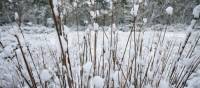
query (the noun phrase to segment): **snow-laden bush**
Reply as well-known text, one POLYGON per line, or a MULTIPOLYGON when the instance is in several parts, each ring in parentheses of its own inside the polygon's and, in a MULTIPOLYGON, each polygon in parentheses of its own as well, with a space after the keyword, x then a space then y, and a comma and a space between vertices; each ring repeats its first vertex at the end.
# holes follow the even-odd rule
MULTIPOLYGON (((179 88, 188 87, 195 87, 199 84, 196 85, 193 80, 197 80, 199 79, 194 79, 195 75, 199 75, 195 72, 199 70, 200 58, 198 48, 199 48, 198 44, 200 37, 198 33, 193 32, 194 25, 197 23, 196 19, 192 20, 190 25, 185 33, 172 33, 167 31, 167 26, 161 29, 163 31, 148 31, 140 30, 144 27, 137 27, 137 18, 139 14, 139 9, 142 8, 141 2, 134 4, 133 9, 130 11, 133 16, 133 22, 129 32, 124 32, 118 31, 118 26, 114 20, 114 13, 110 14, 112 18, 111 25, 108 27, 103 27, 99 26, 95 19, 98 15, 98 10, 93 10, 90 14, 91 24, 90 22, 86 32, 80 32, 77 23, 77 31, 72 31, 62 23, 62 11, 59 11, 62 4, 59 0, 49 0, 50 7, 53 14, 53 19, 55 26, 55 31, 47 33, 35 34, 28 34, 25 30, 10 34, 16 39, 17 46, 12 51, 9 46, 5 46, 1 57, 9 61, 10 69, 15 71, 8 75, 4 73, 0 78, 2 79, 1 83, 7 83, 4 81, 9 80, 6 85, 11 84, 12 76, 17 77, 13 79, 13 85, 21 88, 25 87, 36 88, 41 87, 60 88, 74 88, 78 87, 93 88, 105 88, 103 87, 112 88, 179 88), (3 78, 4 75, 6 79, 3 78), (102 28, 102 30, 98 29, 102 28)), ((109 9, 115 9, 114 5, 117 1, 108 0, 110 7, 109 9)), ((173 14, 173 7, 169 7, 165 10, 171 17, 173 14)), ((91 6, 98 4, 95 0, 94 0, 90 2, 91 6)), ((23 28, 18 23, 18 28, 12 30, 18 30, 23 28)), ((78 7, 78 1, 75 1, 73 6, 78 7)), ((4 66, 3 61, 0 61, 0 66, 4 66)), ((147 19, 144 18, 143 23, 147 23, 147 19)), ((3 68, 2 71, 9 72, 7 69, 3 68)), ((10 35, 4 35, 6 36, 10 38, 10 35)), ((7 40, 12 40, 12 38, 7 40)))

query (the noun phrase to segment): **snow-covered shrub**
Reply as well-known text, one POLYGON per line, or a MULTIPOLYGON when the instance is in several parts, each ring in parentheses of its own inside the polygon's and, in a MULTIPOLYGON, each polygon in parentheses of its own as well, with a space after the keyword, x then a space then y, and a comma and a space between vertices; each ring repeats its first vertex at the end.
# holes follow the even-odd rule
MULTIPOLYGON (((80 27, 77 22, 76 31, 73 31, 63 24, 63 11, 59 11, 64 9, 61 0, 49 0, 50 7, 53 14, 53 19, 49 20, 55 25, 55 30, 50 32, 44 29, 44 32, 34 33, 26 32, 26 31, 33 30, 32 28, 20 27, 26 29, 25 34, 22 38, 20 32, 8 33, 9 34, 14 35, 17 41, 18 45, 16 44, 15 50, 10 50, 12 47, 11 43, 6 43, 10 45, 4 47, 0 55, 0 69, 6 72, 0 76, 0 83, 7 83, 4 81, 10 82, 4 85, 9 85, 13 76, 17 76, 13 81, 20 87, 29 87, 34 88, 38 87, 63 88, 74 88, 78 87, 93 88, 137 88, 171 88, 194 87, 199 86, 194 84, 193 80, 199 80, 194 78, 199 67, 200 61, 198 48, 199 34, 197 33, 193 35, 193 27, 197 20, 192 20, 187 32, 185 33, 174 33, 166 31, 167 27, 162 27, 163 25, 156 26, 160 31, 148 31, 140 30, 144 27, 137 26, 138 21, 137 18, 140 17, 139 10, 143 5, 143 0, 138 1, 139 3, 133 3, 131 11, 126 12, 133 15, 129 18, 133 20, 131 24, 130 31, 124 32, 118 31, 119 27, 115 18, 116 14, 112 10, 117 8, 117 0, 105 0, 110 5, 108 9, 112 11, 101 13, 102 11, 95 6, 100 2, 94 0, 86 1, 89 6, 88 9, 93 10, 88 12, 88 16, 91 20, 86 24, 89 24, 86 32, 78 31, 80 27), (103 16, 108 14, 111 18, 110 26, 106 27, 99 25, 96 18, 103 16), (4 56, 9 57, 6 59, 10 66, 8 68, 15 71, 10 75, 6 75, 9 71, 5 68, 1 68, 5 63, 1 61, 4 56), (3 79, 4 75, 7 79, 3 79)), ((72 4, 72 9, 77 9, 81 5, 79 1, 75 0, 72 4)), ((173 15, 173 10, 172 6, 165 9, 168 15, 173 15)), ((141 23, 143 24, 147 23, 148 18, 144 18, 141 23)), ((79 16, 77 12, 76 13, 77 21, 79 16)), ((9 37, 11 36, 3 34, 3 36, 9 37)), ((13 39, 6 39, 10 41, 13 39)))

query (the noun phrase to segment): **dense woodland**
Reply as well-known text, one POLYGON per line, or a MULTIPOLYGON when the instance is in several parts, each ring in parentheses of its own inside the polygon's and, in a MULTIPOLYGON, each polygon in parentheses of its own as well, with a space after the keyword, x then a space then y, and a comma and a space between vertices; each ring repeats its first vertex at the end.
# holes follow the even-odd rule
MULTIPOLYGON (((92 6, 89 6, 88 2, 90 2, 90 0, 60 0, 63 2, 60 8, 62 15, 64 23, 65 24, 69 26, 76 24, 84 26, 91 22, 90 17, 90 11, 93 10, 98 12, 99 16, 95 17, 95 21, 100 25, 108 25, 112 22, 112 17, 116 24, 128 24, 132 21, 132 17, 130 13, 134 0, 113 0, 113 8, 109 8, 112 6, 111 5, 108 1, 107 3, 108 0, 97 0, 94 2, 98 3, 92 6), (113 13, 114 15, 111 14, 113 13)), ((146 18, 148 19, 148 23, 149 25, 154 24, 169 24, 178 23, 189 24, 193 16, 192 15, 192 10, 200 1, 198 0, 139 0, 140 6, 139 11, 138 21, 142 21, 142 18, 146 18), (168 16, 165 11, 165 8, 169 6, 171 6, 174 8, 174 12, 172 16, 168 16)), ((27 22, 31 22, 34 24, 47 25, 52 15, 51 14, 50 6, 48 4, 48 0, 1 0, 0 3, 0 23, 1 25, 9 23, 12 23, 14 20, 14 13, 17 12, 21 18, 21 20, 25 25, 27 22)))

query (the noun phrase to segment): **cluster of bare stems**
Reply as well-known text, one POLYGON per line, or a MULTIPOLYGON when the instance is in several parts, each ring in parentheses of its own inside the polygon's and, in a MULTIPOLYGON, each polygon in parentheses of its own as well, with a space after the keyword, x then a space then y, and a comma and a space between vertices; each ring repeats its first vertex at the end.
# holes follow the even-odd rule
MULTIPOLYGON (((112 75, 111 72, 116 72, 117 71, 122 74, 118 74, 118 87, 123 88, 128 88, 134 86, 134 88, 144 88, 147 84, 154 88, 158 88, 160 84, 163 80, 169 82, 169 86, 172 87, 181 88, 185 87, 187 82, 192 74, 198 67, 200 63, 200 56, 194 54, 195 49, 200 38, 198 33, 192 43, 188 43, 192 34, 193 33, 189 32, 184 42, 177 46, 177 41, 171 40, 167 42, 166 37, 167 28, 163 30, 158 32, 156 31, 152 32, 154 36, 151 39, 151 41, 148 45, 148 49, 145 50, 146 53, 144 53, 144 37, 145 32, 141 29, 136 29, 136 24, 137 18, 135 15, 133 18, 133 25, 130 32, 122 53, 123 54, 119 58, 118 51, 119 44, 118 43, 119 40, 117 31, 113 30, 113 24, 111 27, 111 32, 106 32, 103 27, 102 33, 103 39, 102 51, 100 55, 98 55, 97 50, 98 33, 100 33, 99 31, 95 31, 93 37, 91 31, 84 36, 83 37, 83 42, 79 42, 80 38, 81 40, 77 30, 78 39, 78 44, 79 50, 83 49, 81 53, 78 52, 79 57, 80 61, 80 65, 81 69, 79 74, 78 81, 74 79, 78 77, 72 74, 78 74, 72 71, 72 65, 71 61, 75 58, 70 58, 68 46, 68 39, 66 34, 60 31, 64 29, 60 15, 55 15, 52 0, 49 0, 49 4, 51 8, 58 38, 60 46, 61 54, 58 60, 54 59, 57 70, 56 76, 59 78, 59 84, 61 88, 86 88, 90 87, 90 80, 95 76, 99 76, 105 79, 104 84, 104 88, 111 88, 116 87, 116 81, 111 78, 112 75), (92 62, 91 75, 86 75, 83 70, 83 65, 88 62, 92 62), (181 65, 177 64, 184 60, 183 57, 189 60, 189 65, 181 65), (128 64, 124 64, 125 60, 128 60, 128 64), (63 42, 67 42, 67 45, 63 45, 63 42), (104 55, 109 52, 108 57, 104 55), (109 44, 109 47, 106 47, 105 44, 109 44), (143 64, 139 61, 144 61, 145 64, 143 64), (67 46, 67 49, 64 49, 64 46, 67 46), (178 46, 178 50, 174 49, 178 46), (107 60, 108 64, 104 64, 107 60), (62 62, 62 66, 58 65, 62 62), (60 39, 64 37, 64 40, 60 39), (110 36, 107 34, 110 33, 110 36), (91 40, 94 39, 94 41, 91 40), (100 58, 97 57, 100 56, 100 58)), ((28 73, 28 79, 22 71, 22 65, 18 57, 16 52, 17 63, 16 67, 19 78, 23 79, 25 81, 20 83, 22 87, 25 83, 31 88, 38 88, 36 87, 48 88, 51 81, 47 81, 43 82, 40 77, 39 70, 37 65, 42 65, 36 63, 31 51, 28 46, 24 47, 21 43, 20 39, 16 34, 15 36, 19 46, 26 69, 28 73), (33 71, 36 71, 36 76, 33 75, 33 71), (30 67, 30 63, 34 65, 30 67), (29 54, 25 54, 25 50, 27 53, 29 54), (25 48, 27 50, 22 49, 25 48)), ((49 53, 51 53, 51 56, 56 58, 55 52, 49 50, 49 53)), ((112 25, 115 21, 115 16, 116 15, 112 14, 112 25)), ((43 68, 47 68, 44 62, 43 63, 43 68)), ((3 47, 2 43, 0 41, 0 45, 3 47)), ((77 25, 77 29, 78 31, 78 23, 77 25)), ((20 30, 21 30, 20 24, 19 26, 20 30)), ((42 47, 41 49, 42 53, 43 51, 42 47)), ((43 62, 45 57, 43 57, 43 62)), ((114 7, 111 8, 114 9, 114 7)))

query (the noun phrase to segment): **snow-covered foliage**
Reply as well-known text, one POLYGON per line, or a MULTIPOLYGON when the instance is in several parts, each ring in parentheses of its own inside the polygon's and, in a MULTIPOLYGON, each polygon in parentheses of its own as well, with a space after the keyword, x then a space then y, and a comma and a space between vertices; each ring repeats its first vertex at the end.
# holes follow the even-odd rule
POLYGON ((115 23, 113 23, 112 26, 114 32, 117 31, 117 27, 115 23))
POLYGON ((17 12, 15 12, 15 20, 19 20, 19 16, 17 12))
POLYGON ((109 2, 109 9, 112 9, 113 7, 113 0, 105 0, 108 4, 109 2))
POLYGON ((167 14, 172 15, 173 13, 173 7, 170 6, 166 8, 166 10, 167 14))
POLYGON ((137 16, 139 7, 139 4, 134 4, 134 6, 131 10, 131 14, 135 16, 137 16))
MULTIPOLYGON (((110 86, 117 87, 124 86, 128 88, 129 86, 134 87, 131 83, 132 81, 127 81, 126 85, 124 85, 125 80, 124 76, 131 76, 128 74, 130 66, 134 69, 134 65, 135 64, 131 65, 133 59, 129 59, 134 57, 134 48, 128 48, 127 49, 125 54, 124 61, 116 62, 115 64, 110 62, 108 49, 110 46, 109 40, 105 39, 104 52, 102 50, 103 45, 102 43, 103 39, 102 35, 104 32, 98 31, 97 40, 97 53, 96 64, 94 67, 94 60, 90 56, 90 49, 94 49, 94 46, 88 47, 84 49, 84 48, 81 44, 79 49, 76 40, 78 36, 75 30, 74 32, 73 29, 65 26, 66 31, 65 31, 68 35, 68 39, 69 57, 71 61, 72 75, 74 82, 78 84, 90 87, 100 88, 108 84, 108 77, 110 78, 110 86), (108 76, 109 66, 111 65, 110 75, 108 76), (102 57, 102 53, 104 53, 104 62, 102 57), (121 65, 121 69, 117 66, 121 65), (127 53, 132 51, 133 53, 127 53), (96 70, 93 68, 96 67, 96 70)), ((169 68, 173 65, 171 65, 177 57, 178 50, 179 44, 183 42, 182 40, 185 39, 186 33, 181 31, 176 33, 170 32, 166 32, 165 37, 163 44, 157 46, 160 32, 147 31, 140 34, 140 37, 136 39, 142 39, 143 43, 139 42, 137 43, 142 45, 141 52, 142 56, 138 56, 136 62, 139 68, 138 73, 141 73, 137 76, 146 81, 151 80, 153 83, 142 84, 143 88, 153 88, 156 86, 159 88, 171 88, 172 86, 167 75, 170 71, 170 70, 165 69, 163 73, 161 68, 169 68), (147 71, 146 78, 145 73, 149 63, 152 63, 151 70, 147 71), (166 54, 170 54, 169 51, 170 50, 172 55, 170 55, 168 60, 164 59, 166 54), (154 62, 151 62, 151 58, 155 55, 154 62), (174 44, 173 46, 170 44, 174 44)), ((22 27, 24 30, 25 40, 19 35, 24 51, 32 69, 35 79, 38 82, 41 78, 42 83, 48 82, 48 86, 53 88, 60 87, 60 81, 59 75, 63 75, 58 71, 62 69, 65 70, 65 68, 59 60, 60 53, 60 47, 57 38, 55 30, 51 28, 39 27, 22 27), (36 70, 26 48, 26 45, 28 45, 33 58, 36 65, 36 70), (39 80, 37 73, 38 73, 40 78, 39 80)), ((14 49, 17 47, 17 43, 11 32, 19 29, 16 27, 1 27, 1 40, 5 46, 1 52, 0 50, 0 57, 1 81, 3 86, 7 86, 12 84, 18 86, 19 82, 24 82, 20 77, 16 76, 15 68, 18 64, 17 59, 14 53, 15 53, 14 49), (12 77, 15 76, 14 81, 17 83, 13 84, 12 81, 12 77), (13 57, 13 61, 9 60, 9 58, 13 57), (9 61, 5 60, 6 57, 9 61)), ((116 55, 118 61, 119 61, 122 56, 124 51, 124 47, 126 44, 126 40, 128 36, 129 32, 123 32, 116 30, 117 35, 114 39, 118 38, 118 47, 113 47, 112 51, 117 50, 116 55)), ((175 75, 181 72, 185 73, 188 70, 181 71, 183 67, 188 68, 192 65, 196 56, 198 56, 199 46, 197 46, 192 55, 191 58, 183 58, 176 64, 177 68, 175 75)), ((88 32, 79 32, 80 43, 84 43, 85 39, 80 39, 84 37, 87 39, 89 34, 91 37, 91 45, 93 45, 94 37, 94 31, 90 31, 88 32)), ((189 88, 192 88, 199 85, 194 83, 197 79, 196 76, 200 74, 196 73, 191 76, 187 83, 189 88)), ((193 46, 195 41, 193 40, 198 34, 197 30, 191 37, 190 42, 192 43, 188 43, 183 56, 186 54, 190 46, 193 46)), ((24 68, 23 58, 20 49, 17 49, 16 51, 19 62, 23 68, 24 68)), ((23 69, 23 74, 28 78, 29 78, 27 71, 23 69)), ((61 38, 63 45, 67 45, 64 38, 61 38)), ((110 39, 109 30, 105 32, 110 39)), ((131 78, 134 79, 134 70, 133 71, 131 78)), ((105 29, 112 27, 110 25, 109 27, 105 27, 105 29)), ((139 32, 135 33, 138 37, 139 32)), ((67 46, 64 46, 64 47, 66 51, 67 46)), ((133 37, 130 41, 134 41, 133 37)), ((90 29, 93 30, 93 25, 90 29)), ((138 78, 138 83, 140 82, 138 78)), ((130 46, 134 47, 134 45, 130 46)), ((89 42, 88 40, 85 41, 89 42)), ((118 28, 118 26, 115 27, 118 28)))
POLYGON ((77 2, 73 2, 73 7, 77 7, 77 2))
POLYGON ((61 0, 52 0, 53 2, 53 6, 56 8, 60 7, 58 6, 61 5, 61 0))
POLYGON ((142 3, 143 1, 144 0, 139 0, 139 3, 142 3))
MULTIPOLYGON (((172 19, 176 13, 172 6, 167 7, 169 2, 159 2, 151 3, 147 0, 66 0, 49 0, 50 8, 52 19, 48 19, 46 25, 50 24, 52 28, 27 23, 28 26, 21 24, 24 17, 23 13, 19 10, 13 14, 17 24, 0 27, 0 87, 11 88, 44 88, 110 88, 185 88, 183 87, 194 88, 199 86, 200 68, 200 58, 199 54, 200 50, 200 38, 199 31, 193 27, 197 24, 199 15, 199 5, 194 8, 193 13, 194 17, 189 26, 180 27, 181 31, 173 31, 177 25, 159 25, 149 27, 148 22, 152 22, 153 17, 159 19, 160 15, 158 9, 167 14, 162 14, 161 18, 170 17, 166 22, 172 19), (71 27, 66 26, 65 23, 73 21, 71 27), (162 4, 162 7, 156 7, 156 4, 162 4), (156 8, 152 10, 148 9, 151 7, 156 8), (146 10, 153 11, 150 13, 146 10), (70 18, 71 15, 74 18, 70 18), (85 26, 80 26, 81 24, 85 26)), ((42 14, 42 17, 48 17, 48 14, 42 14)), ((171 4, 178 10, 178 6, 171 4)), ((39 18, 35 20, 47 20, 39 18)), ((35 1, 32 3, 36 3, 39 1, 35 1)), ((18 5, 20 9, 24 9, 18 5)))
POLYGON ((143 18, 144 25, 145 24, 147 23, 147 18, 143 18))
POLYGON ((94 30, 96 31, 100 28, 99 27, 98 23, 93 23, 94 30))
POLYGON ((193 13, 194 17, 195 18, 199 18, 200 14, 200 5, 198 5, 194 7, 192 15, 193 13))

